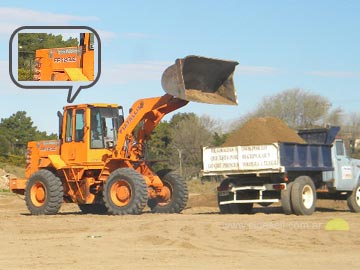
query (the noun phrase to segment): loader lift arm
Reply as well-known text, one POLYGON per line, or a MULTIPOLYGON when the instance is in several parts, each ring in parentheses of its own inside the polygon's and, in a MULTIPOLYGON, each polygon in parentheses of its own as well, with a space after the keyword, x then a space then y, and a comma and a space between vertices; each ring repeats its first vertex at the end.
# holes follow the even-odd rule
POLYGON ((142 146, 150 137, 151 133, 165 115, 186 105, 189 101, 182 100, 168 94, 166 94, 160 97, 141 99, 134 103, 130 110, 130 114, 129 115, 119 128, 118 133, 118 139, 115 152, 120 153, 119 158, 139 161, 139 156, 142 156, 142 146), (142 123, 138 130, 136 135, 133 133, 141 121, 142 123))

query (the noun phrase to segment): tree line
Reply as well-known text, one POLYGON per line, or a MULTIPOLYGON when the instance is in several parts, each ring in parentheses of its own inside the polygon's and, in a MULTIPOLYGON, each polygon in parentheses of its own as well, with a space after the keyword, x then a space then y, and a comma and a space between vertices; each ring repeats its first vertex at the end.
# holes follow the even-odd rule
POLYGON ((54 134, 48 134, 43 131, 39 131, 32 121, 31 117, 29 117, 25 111, 19 111, 6 118, 2 118, 0 122, 0 160, 4 162, 9 161, 16 161, 11 163, 16 163, 13 165, 23 165, 25 159, 25 155, 27 147, 27 142, 37 140, 56 139, 58 135, 54 134))
MULTIPOLYGON (((318 128, 333 125, 341 126, 341 136, 346 139, 356 141, 360 136, 360 113, 345 115, 341 108, 333 108, 328 99, 319 95, 300 89, 290 89, 269 97, 265 97, 254 110, 239 118, 231 124, 230 130, 223 130, 223 123, 206 116, 199 116, 193 113, 175 113, 169 121, 162 121, 155 129, 146 147, 147 159, 152 162, 155 170, 166 168, 176 170, 187 179, 198 176, 202 166, 201 147, 206 146, 221 146, 232 132, 237 130, 244 122, 254 117, 274 116, 282 120, 293 129, 318 128)), ((28 141, 50 139, 56 139, 57 135, 39 131, 25 111, 20 111, 7 118, 1 119, 0 126, 0 155, 24 155, 28 141)), ((353 157, 360 157, 360 151, 350 152, 353 157)))

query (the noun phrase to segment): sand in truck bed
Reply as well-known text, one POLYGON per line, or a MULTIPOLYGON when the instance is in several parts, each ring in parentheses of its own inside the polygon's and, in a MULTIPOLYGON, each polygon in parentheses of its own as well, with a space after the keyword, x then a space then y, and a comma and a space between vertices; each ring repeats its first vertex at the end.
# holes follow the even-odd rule
POLYGON ((254 118, 248 121, 238 129, 233 132, 226 141, 223 145, 224 147, 235 146, 261 145, 282 142, 300 143, 302 144, 306 143, 296 132, 289 127, 281 120, 277 118, 273 117, 263 117, 261 118, 254 118))

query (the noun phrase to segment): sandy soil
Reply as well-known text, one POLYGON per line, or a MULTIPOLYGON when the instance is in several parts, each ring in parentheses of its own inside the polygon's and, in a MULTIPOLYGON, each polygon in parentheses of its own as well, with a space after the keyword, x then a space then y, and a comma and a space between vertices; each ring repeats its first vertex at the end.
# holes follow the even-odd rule
POLYGON ((64 204, 59 215, 52 216, 30 216, 22 199, 14 195, 0 193, 0 269, 185 269, 360 269, 360 215, 348 212, 345 202, 321 201, 318 205, 318 209, 313 216, 284 216, 278 206, 265 208, 259 206, 252 215, 219 215, 214 196, 192 195, 187 208, 182 214, 171 215, 146 213, 135 216, 82 215, 74 204, 64 204), (347 231, 333 231, 325 230, 326 223, 335 218, 343 219, 351 228, 347 231))

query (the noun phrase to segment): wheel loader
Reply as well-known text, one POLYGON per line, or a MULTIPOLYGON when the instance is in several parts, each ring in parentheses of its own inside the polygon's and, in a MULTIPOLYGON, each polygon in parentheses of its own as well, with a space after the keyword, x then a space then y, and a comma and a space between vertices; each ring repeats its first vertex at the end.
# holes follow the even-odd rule
POLYGON ((133 104, 125 120, 122 107, 115 104, 85 104, 64 106, 64 113, 58 112, 59 122, 59 140, 33 141, 28 143, 26 163, 26 179, 10 179, 10 188, 12 192, 25 195, 26 206, 32 215, 56 214, 60 209, 62 202, 77 203, 83 213, 107 213, 115 215, 140 214, 147 204, 154 213, 179 213, 185 208, 188 198, 187 185, 182 177, 169 170, 154 171, 151 167, 152 161, 146 159, 146 144, 150 139, 151 133, 165 115, 184 106, 190 101, 207 103, 237 105, 237 99, 233 81, 233 75, 237 62, 194 56, 189 56, 178 60, 165 70, 162 77, 162 86, 166 93, 159 97, 140 99, 133 104))
POLYGON ((35 53, 35 63, 33 80, 38 81, 94 81, 94 33, 81 33, 79 45, 78 47, 70 47, 46 49, 38 49, 35 53))

